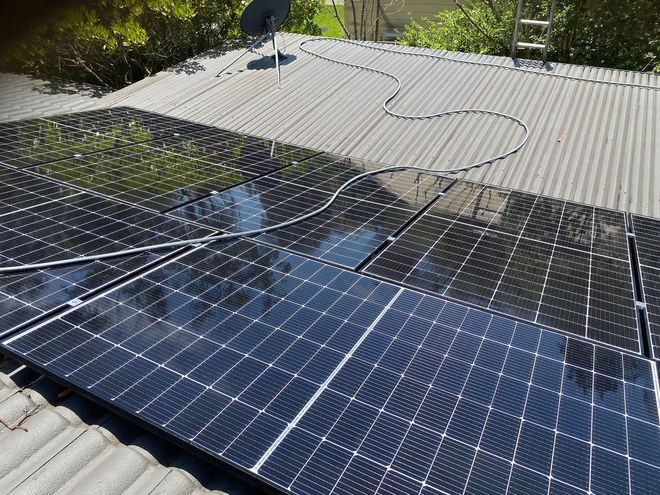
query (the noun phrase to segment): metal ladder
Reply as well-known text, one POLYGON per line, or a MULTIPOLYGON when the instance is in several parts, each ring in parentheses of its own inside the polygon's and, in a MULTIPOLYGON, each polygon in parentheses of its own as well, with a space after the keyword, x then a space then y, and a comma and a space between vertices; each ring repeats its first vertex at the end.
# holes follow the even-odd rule
POLYGON ((517 49, 536 49, 543 50, 543 63, 547 62, 547 52, 551 41, 552 27, 556 5, 556 0, 552 0, 549 15, 547 21, 522 18, 523 0, 518 0, 517 10, 514 31, 512 47, 511 58, 516 58, 517 49), (541 44, 524 42, 519 42, 520 26, 525 25, 540 27, 546 29, 545 43, 541 44))

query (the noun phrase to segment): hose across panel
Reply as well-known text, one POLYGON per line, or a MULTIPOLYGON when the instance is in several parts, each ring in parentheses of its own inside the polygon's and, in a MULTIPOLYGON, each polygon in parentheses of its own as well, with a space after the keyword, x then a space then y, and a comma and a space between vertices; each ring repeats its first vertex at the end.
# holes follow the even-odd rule
POLYGON ((474 114, 489 115, 515 122, 523 131, 523 137, 517 144, 504 152, 486 159, 458 167, 439 170, 432 170, 424 167, 408 166, 389 166, 360 174, 343 183, 323 205, 308 213, 275 225, 251 230, 177 241, 138 247, 114 252, 91 255, 40 263, 4 267, 0 267, 0 275, 35 270, 60 267, 72 264, 102 260, 157 250, 175 248, 193 244, 220 241, 227 241, 246 236, 254 236, 296 224, 316 216, 331 207, 341 193, 355 183, 368 176, 397 171, 421 171, 431 175, 443 175, 464 172, 505 158, 519 151, 528 142, 529 130, 525 122, 512 115, 488 109, 474 108, 461 108, 426 114, 401 114, 390 109, 389 105, 400 93, 402 86, 401 80, 394 74, 368 66, 347 62, 316 53, 303 46, 312 42, 327 41, 339 41, 353 44, 367 48, 396 53, 405 56, 419 56, 433 58, 444 58, 436 55, 403 52, 387 48, 375 47, 352 41, 329 38, 315 38, 301 41, 299 47, 303 52, 324 60, 375 73, 391 79, 396 84, 393 92, 385 98, 382 107, 387 114, 403 119, 428 119, 460 114, 474 114))

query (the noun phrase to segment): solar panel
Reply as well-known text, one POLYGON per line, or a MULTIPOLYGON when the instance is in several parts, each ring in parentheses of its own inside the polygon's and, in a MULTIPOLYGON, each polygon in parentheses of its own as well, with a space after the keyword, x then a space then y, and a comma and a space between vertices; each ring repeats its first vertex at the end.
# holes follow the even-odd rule
POLYGON ((25 209, 49 202, 55 199, 62 199, 79 193, 79 192, 67 187, 26 174, 19 171, 8 169, 0 166, 0 183, 2 187, 0 191, 0 216, 20 210, 25 209))
POLYGON ((660 220, 639 215, 632 215, 632 219, 635 236, 636 249, 641 272, 641 278, 642 288, 646 305, 646 312, 651 342, 652 354, 655 359, 660 359, 660 248, 660 220))
POLYGON ((0 123, 0 163, 18 168, 27 167, 71 157, 80 154, 86 154, 159 138, 201 130, 207 127, 184 120, 126 107, 115 107, 43 118, 0 123))
POLYGON ((549 493, 650 493, 659 473, 660 451, 656 395, 653 389, 651 362, 454 304, 438 304, 434 298, 404 291, 314 403, 262 463, 257 472, 296 493, 549 493))
MULTIPOLYGON (((70 258, 90 254, 122 250, 130 247, 189 237, 200 237, 211 234, 209 230, 77 191, 19 171, 0 169, 0 267, 70 258)), ((150 253, 42 271, 0 275, 0 335, 6 334, 56 308, 82 297, 89 292, 100 288, 136 270, 168 253, 150 253)))
POLYGON ((83 112, 71 113, 45 117, 44 120, 84 130, 99 135, 117 135, 131 143, 135 143, 208 129, 205 125, 170 116, 129 107, 108 107, 83 112))
POLYGON ((70 157, 78 153, 89 153, 129 144, 119 137, 115 136, 98 135, 82 130, 61 125, 40 119, 0 123, 0 163, 14 167, 21 168, 70 157))
MULTIPOLYGON (((259 236, 260 241, 352 268, 356 267, 449 185, 453 180, 415 172, 396 172, 363 179, 342 193, 328 210, 304 222, 259 236)), ((343 182, 376 166, 325 154, 250 182, 243 184, 174 210, 172 215, 226 231, 243 231, 275 225, 314 210, 327 201, 343 182)))
POLYGON ((470 303, 627 350, 640 351, 631 268, 623 213, 469 182, 461 181, 430 208, 365 268, 366 272, 408 285, 470 303))
POLYGON ((654 370, 648 360, 409 290, 246 240, 209 248, 201 247, 2 343, 3 347, 21 359, 184 442, 277 487, 297 493, 504 493, 555 493, 651 493, 660 475, 660 428, 654 370))
POLYGON ((60 181, 117 199, 158 211, 170 209, 188 201, 208 195, 211 191, 221 190, 313 155, 317 152, 280 143, 253 138, 213 128, 207 128, 202 132, 119 148, 42 165, 33 170, 38 173, 60 181))

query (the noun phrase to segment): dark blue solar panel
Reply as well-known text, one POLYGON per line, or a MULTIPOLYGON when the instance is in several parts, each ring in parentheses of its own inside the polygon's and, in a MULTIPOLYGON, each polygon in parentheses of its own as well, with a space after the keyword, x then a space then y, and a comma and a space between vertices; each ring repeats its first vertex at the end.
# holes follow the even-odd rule
POLYGON ((83 305, 8 344, 30 360, 89 392, 243 468, 254 464, 325 383, 393 297, 401 289, 289 254, 244 241, 224 246, 221 253, 201 248, 83 305), (303 285, 313 297, 306 306, 286 300, 287 296, 303 285))
POLYGON ((508 488, 511 493, 603 493, 643 493, 660 474, 660 424, 658 419, 657 372, 650 361, 395 286, 245 240, 212 248, 201 247, 3 343, 6 350, 185 442, 283 489, 300 493, 501 493, 508 488))
POLYGON ((637 215, 632 216, 638 260, 640 265, 642 289, 646 306, 646 312, 651 342, 652 353, 655 359, 660 359, 660 256, 658 246, 660 246, 660 220, 653 218, 637 215))
POLYGON ((365 268, 366 272, 434 293, 470 303, 532 322, 628 350, 640 352, 640 339, 637 322, 632 274, 627 242, 624 213, 461 181, 419 218, 365 268))
POLYGON ((280 143, 258 139, 210 127, 199 126, 201 130, 193 133, 123 147, 40 165, 33 170, 51 178, 117 199, 158 211, 170 209, 187 202, 227 188, 286 166, 293 161, 299 161, 317 154, 317 152, 280 143))
MULTIPOLYGON (((342 193, 328 210, 304 222, 259 236, 259 240, 276 246, 353 268, 365 259, 451 183, 450 179, 414 172, 397 172, 365 178, 342 193)), ((187 205, 172 212, 175 216, 226 231, 244 231, 271 226, 302 215, 320 207, 348 179, 378 166, 324 154, 261 178, 187 205)))
MULTIPOLYGON (((201 237, 211 234, 209 230, 87 194, 17 171, 0 168, 0 266, 36 263, 118 250, 183 238, 201 237)), ((48 270, 26 272, 0 276, 0 336, 56 308, 73 301, 122 277, 167 253, 159 252, 118 258, 48 270)))
POLYGON ((99 135, 118 135, 133 143, 146 141, 208 129, 208 126, 171 116, 130 107, 119 106, 102 108, 82 112, 70 113, 45 117, 43 120, 87 131, 99 135))
POLYGON ((409 321, 419 316, 416 308, 411 313, 403 292, 307 412, 259 468, 258 473, 297 493, 315 493, 316 486, 309 484, 323 473, 323 490, 340 492, 348 487, 370 486, 364 493, 505 493, 546 493, 551 483, 553 492, 580 493, 644 493, 651 480, 660 476, 660 429, 651 362, 528 326, 434 299, 442 309, 421 342, 406 322, 394 335, 386 323, 401 312, 409 321), (434 334, 448 332, 452 337, 449 345, 436 349, 434 334), (401 342, 410 342, 416 350, 411 357, 401 354, 401 342), (377 373, 378 393, 374 394, 369 382, 377 373), (283 468, 298 451, 300 455, 289 470, 283 468), (355 477, 356 464, 364 471, 363 477, 355 477), (455 323, 445 328, 448 319, 455 323), (429 365, 420 366, 418 358, 429 365), (499 330, 508 325, 511 331, 499 330))
POLYGON ((0 123, 0 163, 16 167, 27 167, 75 156, 79 154, 86 154, 146 141, 201 130, 204 126, 180 119, 126 107, 116 107, 28 120, 0 123))

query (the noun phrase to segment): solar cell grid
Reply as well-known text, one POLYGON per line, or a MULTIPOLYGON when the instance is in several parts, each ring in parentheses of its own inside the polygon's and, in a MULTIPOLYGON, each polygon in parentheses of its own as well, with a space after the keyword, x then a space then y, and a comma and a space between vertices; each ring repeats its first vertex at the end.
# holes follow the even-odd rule
MULTIPOLYGON (((653 387, 651 362, 446 302, 436 320, 428 323, 420 334, 418 320, 427 321, 406 297, 407 291, 398 298, 323 393, 257 471, 295 493, 503 493, 547 493, 550 488, 575 493, 642 493, 653 488, 660 462, 656 396, 653 387), (403 326, 386 327, 390 314, 401 315, 403 326), (442 345, 438 345, 437 335, 442 335, 442 345), (651 436, 643 440, 642 431, 651 436)), ((425 295, 422 302, 434 299, 425 295)))
POLYGON ((9 213, 30 208, 56 199, 79 194, 79 192, 67 187, 25 174, 18 171, 5 168, 0 166, 0 216, 9 213))
MULTIPOLYGON (((60 313, 1 342, 10 353, 109 404, 274 486, 297 493, 651 493, 660 481, 660 430, 657 363, 390 284, 279 249, 283 248, 354 268, 450 184, 449 180, 411 172, 399 172, 363 180, 343 193, 329 211, 300 224, 257 237, 274 248, 244 240, 191 249, 130 279, 126 275, 158 259, 158 253, 0 277, 0 336, 59 307, 60 313), (63 305, 80 296, 85 299, 64 312, 63 305), (104 287, 105 292, 90 299, 87 295, 104 287)), ((640 352, 625 220, 623 213, 462 181, 422 215, 368 266, 367 272, 626 350, 640 352)), ((203 126, 139 110, 116 108, 0 126, 0 159, 21 166, 116 147, 120 148, 40 166, 39 172, 107 196, 161 211, 214 192, 171 213, 175 216, 228 232, 276 224, 317 208, 344 182, 373 166, 203 126), (35 144, 24 146, 13 137, 22 131, 35 144)), ((210 230, 82 192, 38 177, 0 167, 0 266, 59 259, 209 234, 210 230)), ((660 241, 660 221, 634 216, 635 229, 654 350, 659 354, 660 261, 654 248, 660 241)))
POLYGON ((646 312, 651 344, 651 351, 655 359, 660 359, 660 256, 658 246, 660 246, 660 220, 639 215, 632 215, 632 220, 635 236, 636 251, 640 265, 642 289, 646 306, 646 312))
POLYGON ((210 163, 222 163, 228 161, 232 161, 244 171, 260 175, 272 171, 272 167, 268 167, 268 159, 272 158, 277 159, 286 156, 287 161, 291 162, 304 160, 319 153, 312 150, 280 142, 272 141, 213 127, 206 127, 205 129, 174 138, 169 138, 147 143, 149 147, 166 150, 187 157, 210 163), (254 155, 252 160, 245 159, 249 155, 254 155))
POLYGON ((292 255, 244 241, 224 247, 221 254, 202 248, 45 325, 10 344, 15 351, 24 352, 33 361, 121 407, 197 445, 247 468, 255 463, 325 381, 400 289, 292 255))
POLYGON ((431 207, 365 268, 366 272, 416 287, 628 350, 640 351, 632 278, 623 213, 570 203, 548 198, 461 181, 431 207))
MULTIPOLYGON (((21 172, 0 170, 3 190, 12 196, 8 207, 0 217, 0 266, 10 266, 70 258, 83 255, 122 250, 130 247, 189 237, 201 237, 211 234, 209 230, 187 224, 73 190, 21 172)), ((162 255, 146 254, 40 271, 0 276, 0 334, 5 334, 39 316, 137 269, 162 255)))
POLYGON ((268 141, 259 140, 214 129, 207 129, 201 133, 165 139, 157 142, 139 144, 106 151, 92 155, 62 160, 37 167, 34 171, 51 178, 117 199, 158 211, 166 210, 191 200, 256 177, 261 174, 286 166, 291 161, 303 159, 317 153, 312 151, 268 141))
POLYGON ((207 129, 207 126, 179 118, 129 107, 108 107, 83 112, 71 113, 46 117, 42 120, 78 129, 98 135, 105 135, 118 136, 129 142, 134 143, 207 129))
POLYGON ((67 158, 80 154, 86 154, 124 146, 133 143, 143 142, 170 136, 207 129, 209 127, 180 119, 126 107, 116 107, 28 120, 0 123, 0 162, 14 167, 23 168, 67 158))
MULTIPOLYGON (((363 179, 342 193, 328 210, 304 222, 259 236, 260 241, 350 267, 356 266, 443 190, 452 180, 429 175, 410 172, 397 172, 363 179)), ((275 225, 311 211, 322 205, 350 174, 355 175, 365 171, 364 165, 341 158, 332 158, 325 155, 304 162, 185 206, 172 212, 175 216, 227 231, 244 231, 275 225)))
POLYGON ((42 325, 5 341, 2 345, 15 354, 139 418, 278 487, 300 493, 479 493, 486 489, 546 493, 550 488, 578 493, 601 493, 605 486, 617 493, 646 493, 660 474, 660 428, 652 362, 395 286, 243 239, 211 250, 202 246, 42 325))
POLYGON ((0 163, 14 167, 21 168, 70 157, 77 153, 89 153, 127 144, 129 142, 117 136, 98 135, 79 129, 39 119, 34 120, 0 123, 0 163))

